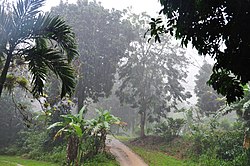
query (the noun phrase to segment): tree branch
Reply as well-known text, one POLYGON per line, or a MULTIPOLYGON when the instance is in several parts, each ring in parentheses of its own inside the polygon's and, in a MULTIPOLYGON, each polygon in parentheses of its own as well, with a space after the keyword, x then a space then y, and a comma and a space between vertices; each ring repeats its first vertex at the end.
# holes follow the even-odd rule
POLYGON ((6 61, 3 69, 1 74, 0 81, 0 98, 2 93, 2 92, 4 85, 4 84, 6 80, 6 78, 10 64, 11 63, 12 55, 11 53, 8 53, 6 61))

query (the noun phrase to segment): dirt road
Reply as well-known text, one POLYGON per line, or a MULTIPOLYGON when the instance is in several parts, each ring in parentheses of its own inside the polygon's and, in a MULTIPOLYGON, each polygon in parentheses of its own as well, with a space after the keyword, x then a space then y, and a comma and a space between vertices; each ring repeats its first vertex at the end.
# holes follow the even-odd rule
POLYGON ((110 148, 110 152, 115 156, 117 161, 119 162, 121 166, 147 166, 147 165, 138 155, 133 152, 125 145, 118 140, 114 138, 110 137, 107 142, 107 147, 110 148))

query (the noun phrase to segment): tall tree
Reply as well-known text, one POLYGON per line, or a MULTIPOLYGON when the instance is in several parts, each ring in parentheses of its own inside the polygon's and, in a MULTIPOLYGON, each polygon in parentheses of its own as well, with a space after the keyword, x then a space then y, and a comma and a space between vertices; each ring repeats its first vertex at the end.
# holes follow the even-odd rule
POLYGON ((167 26, 163 25, 161 20, 152 19, 151 26, 151 31, 156 40, 160 41, 160 34, 169 32, 178 39, 180 39, 185 47, 190 42, 198 50, 201 55, 208 55, 212 57, 216 60, 211 77, 209 82, 215 90, 226 97, 228 102, 230 103, 238 99, 243 97, 243 85, 247 84, 250 79, 250 72, 248 68, 250 61, 249 55, 250 49, 250 35, 249 31, 250 17, 250 1, 246 0, 234 1, 236 0, 213 0, 209 1, 203 0, 161 0, 160 2, 163 8, 160 12, 167 16, 167 26))
POLYGON ((149 17, 144 13, 140 15, 131 14, 130 19, 133 25, 137 40, 132 43, 133 48, 129 52, 129 56, 121 62, 119 73, 122 84, 117 92, 117 94, 122 102, 127 102, 134 108, 138 108, 141 119, 140 122, 141 131, 140 136, 145 137, 145 126, 146 120, 159 120, 159 116, 166 116, 166 112, 169 112, 171 108, 175 108, 177 104, 177 101, 181 101, 190 96, 190 93, 185 93, 185 89, 180 82, 183 82, 187 75, 186 71, 183 70, 187 65, 187 60, 184 55, 185 51, 172 42, 170 36, 165 36, 161 45, 158 45, 152 42, 148 43, 143 37, 144 33, 147 28, 147 20, 149 17))
POLYGON ((73 70, 70 64, 73 58, 78 55, 76 48, 75 37, 73 32, 69 26, 59 17, 55 17, 48 14, 43 14, 40 10, 41 6, 44 4, 45 0, 18 0, 11 8, 7 8, 4 4, 0 5, 0 65, 0 70, 1 74, 0 79, 0 96, 5 85, 8 72, 12 75, 16 75, 10 71, 16 67, 25 66, 23 69, 27 69, 32 75, 32 84, 33 86, 32 91, 34 95, 43 94, 44 83, 48 74, 49 69, 62 80, 62 87, 61 96, 65 96, 67 94, 72 94, 75 86, 75 83, 73 70))
POLYGON ((204 60, 204 64, 201 67, 198 74, 194 77, 196 77, 195 83, 196 83, 194 91, 195 92, 197 97, 198 97, 197 107, 198 107, 201 114, 204 115, 209 116, 209 115, 214 113, 220 109, 220 108, 224 103, 223 99, 222 101, 221 98, 223 96, 219 96, 213 89, 213 88, 208 85, 207 82, 212 72, 212 65, 211 65, 205 61, 204 60))
POLYGON ((79 79, 76 91, 76 95, 78 99, 78 109, 80 109, 87 100, 90 99, 97 102, 98 98, 110 95, 113 84, 117 66, 120 59, 125 56, 126 49, 128 48, 130 42, 133 37, 129 22, 122 18, 123 16, 123 12, 112 9, 112 10, 105 9, 98 2, 90 2, 86 0, 78 0, 76 4, 61 3, 60 5, 52 9, 53 13, 62 15, 73 28, 76 33, 79 49, 81 55, 76 65, 79 70, 79 79))

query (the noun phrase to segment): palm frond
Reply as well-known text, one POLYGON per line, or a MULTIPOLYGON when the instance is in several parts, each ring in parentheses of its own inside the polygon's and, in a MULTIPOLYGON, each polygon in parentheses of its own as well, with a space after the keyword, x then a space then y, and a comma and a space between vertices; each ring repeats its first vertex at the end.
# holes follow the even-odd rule
POLYGON ((35 59, 31 59, 29 65, 29 69, 33 75, 32 83, 34 86, 32 90, 32 92, 35 96, 39 94, 43 94, 43 91, 44 83, 46 79, 47 71, 46 67, 43 62, 39 59, 37 58, 33 58, 35 59))
POLYGON ((38 40, 36 40, 36 44, 32 49, 28 50, 25 51, 26 55, 26 61, 29 61, 29 69, 32 74, 33 78, 32 81, 32 85, 34 85, 32 92, 34 95, 43 94, 43 90, 45 79, 46 81, 46 76, 48 72, 47 66, 46 65, 41 55, 48 53, 46 52, 48 51, 46 46, 42 46, 44 45, 40 42, 39 44, 38 40))
POLYGON ((7 42, 7 39, 12 29, 13 25, 12 20, 9 14, 8 15, 6 9, 4 5, 0 5, 0 48, 1 52, 3 47, 4 48, 7 42))
POLYGON ((31 72, 33 75, 33 79, 32 84, 33 82, 34 87, 32 92, 34 93, 43 94, 44 81, 46 80, 46 76, 49 69, 55 73, 55 75, 59 77, 62 81, 62 88, 61 97, 65 96, 67 94, 71 95, 72 94, 75 87, 75 82, 74 71, 66 59, 61 56, 61 52, 55 49, 49 48, 45 38, 40 38, 36 40, 36 46, 32 49, 25 53, 29 55, 27 57, 29 61, 29 68, 31 72))
MULTIPOLYGON (((29 69, 32 74, 32 83, 33 87, 32 91, 34 95, 43 94, 44 83, 49 70, 53 71, 62 81, 62 87, 61 98, 67 94, 72 95, 75 84, 74 71, 70 64, 73 59, 78 55, 77 46, 75 40, 75 35, 70 26, 67 25, 61 18, 52 16, 50 15, 38 14, 40 11, 40 7, 44 4, 45 0, 18 0, 12 7, 13 11, 6 11, 3 5, 0 5, 0 56, 4 56, 8 50, 7 46, 8 42, 12 51, 12 57, 19 57, 17 56, 25 57, 25 61, 29 63, 29 69)), ((1 67, 1 63, 3 58, 0 58, 0 69, 1 67)))
POLYGON ((62 88, 61 97, 65 96, 67 94, 71 95, 72 94, 75 87, 75 77, 73 68, 71 66, 66 59, 61 56, 61 52, 56 50, 48 49, 48 52, 45 54, 41 55, 46 66, 52 71, 62 80, 62 88))
POLYGON ((38 36, 42 36, 47 39, 54 40, 60 49, 61 53, 66 55, 68 61, 70 62, 77 56, 78 56, 77 46, 75 40, 75 35, 72 30, 70 26, 66 24, 64 20, 62 20, 59 16, 55 17, 54 17, 50 15, 39 15, 37 19, 35 26, 34 24, 34 29, 36 29, 36 33, 38 36))
POLYGON ((38 13, 40 12, 39 8, 41 8, 45 2, 45 0, 18 0, 16 4, 14 5, 13 6, 14 13, 16 17, 17 18, 22 19, 24 17, 33 17, 38 13))

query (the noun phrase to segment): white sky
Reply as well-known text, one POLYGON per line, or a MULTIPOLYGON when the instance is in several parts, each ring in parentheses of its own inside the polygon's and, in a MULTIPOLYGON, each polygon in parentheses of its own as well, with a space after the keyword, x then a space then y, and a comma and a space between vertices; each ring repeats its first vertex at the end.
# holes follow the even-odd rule
MULTIPOLYGON (((160 4, 158 1, 159 0, 97 0, 97 2, 101 2, 102 5, 106 8, 110 9, 114 8, 120 10, 125 9, 128 7, 132 6, 132 10, 137 13, 144 12, 146 12, 150 14, 151 15, 156 15, 160 10, 161 9, 160 4)), ((48 11, 51 7, 51 6, 55 6, 59 4, 60 2, 60 0, 47 0, 46 3, 44 10, 48 11)), ((69 3, 74 3, 78 0, 68 0, 69 3)))

